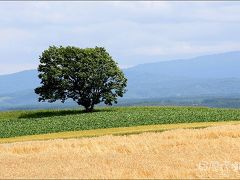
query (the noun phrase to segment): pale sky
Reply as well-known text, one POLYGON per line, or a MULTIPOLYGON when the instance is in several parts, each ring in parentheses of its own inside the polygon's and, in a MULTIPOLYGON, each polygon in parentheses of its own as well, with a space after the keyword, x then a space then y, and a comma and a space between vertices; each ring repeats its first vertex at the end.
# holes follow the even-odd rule
POLYGON ((130 67, 138 64, 168 60, 181 58, 185 58, 208 54, 240 50, 240 2, 212 2, 202 1, 194 2, 146 1, 100 2, 46 2, 0 2, 0 74, 5 74, 28 69, 36 69, 39 62, 38 58, 42 51, 52 45, 68 45, 82 47, 82 48, 89 47, 101 46, 105 47, 122 68, 130 67))

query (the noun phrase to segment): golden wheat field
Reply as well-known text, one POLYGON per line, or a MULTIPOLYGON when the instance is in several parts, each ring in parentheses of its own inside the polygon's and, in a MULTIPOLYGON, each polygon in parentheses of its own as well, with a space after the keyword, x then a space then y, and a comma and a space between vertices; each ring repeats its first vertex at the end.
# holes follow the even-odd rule
POLYGON ((42 141, 23 142, 4 144, 0 144, 0 178, 99 178, 122 178, 126 179, 133 178, 240 178, 240 125, 227 125, 225 126, 211 127, 203 129, 180 129, 155 133, 146 133, 124 136, 106 136, 90 138, 70 139, 61 139, 42 141))

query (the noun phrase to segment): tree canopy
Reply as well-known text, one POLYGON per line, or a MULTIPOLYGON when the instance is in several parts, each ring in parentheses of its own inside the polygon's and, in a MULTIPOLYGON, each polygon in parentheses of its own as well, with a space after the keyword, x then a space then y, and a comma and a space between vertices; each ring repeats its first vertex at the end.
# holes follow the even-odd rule
POLYGON ((126 91, 127 79, 125 78, 123 73, 109 54, 103 47, 85 48, 86 49, 71 46, 63 47, 50 46, 47 50, 44 51, 40 57, 40 63, 38 69, 39 73, 39 77, 41 80, 41 86, 35 89, 35 93, 39 95, 39 101, 55 102, 57 99, 64 103, 68 99, 72 99, 80 105, 84 106, 85 110, 89 112, 93 110, 95 104, 103 102, 107 105, 112 105, 113 103, 117 103, 117 97, 122 97, 126 91))

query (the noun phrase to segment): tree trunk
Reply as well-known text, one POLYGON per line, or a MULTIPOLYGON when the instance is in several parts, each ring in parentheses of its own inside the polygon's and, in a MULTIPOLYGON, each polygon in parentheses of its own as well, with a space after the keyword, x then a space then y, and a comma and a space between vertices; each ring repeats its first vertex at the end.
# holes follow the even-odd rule
POLYGON ((85 106, 85 112, 92 112, 94 107, 94 105, 90 105, 92 106, 85 106))

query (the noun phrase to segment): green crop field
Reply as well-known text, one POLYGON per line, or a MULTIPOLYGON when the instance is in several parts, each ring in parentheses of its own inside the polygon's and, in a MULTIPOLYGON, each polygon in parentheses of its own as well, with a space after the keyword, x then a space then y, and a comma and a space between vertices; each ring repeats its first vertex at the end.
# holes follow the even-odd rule
POLYGON ((146 125, 169 124, 183 123, 202 122, 232 121, 240 121, 240 110, 236 109, 205 108, 205 107, 114 107, 110 108, 99 108, 94 111, 96 112, 86 113, 80 110, 47 110, 25 111, 0 112, 0 138, 4 138, 21 136, 43 134, 60 132, 71 131, 75 131, 95 129, 115 128, 120 127, 128 127, 146 125))

